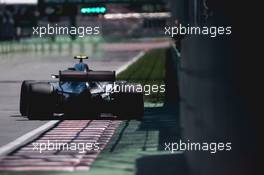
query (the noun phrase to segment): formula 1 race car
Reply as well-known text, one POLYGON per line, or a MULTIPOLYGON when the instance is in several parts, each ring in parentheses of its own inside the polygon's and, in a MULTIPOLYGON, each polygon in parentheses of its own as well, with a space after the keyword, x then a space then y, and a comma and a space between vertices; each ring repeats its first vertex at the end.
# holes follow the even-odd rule
POLYGON ((143 92, 136 92, 136 88, 140 84, 133 84, 123 81, 116 81, 115 71, 93 71, 89 69, 87 64, 83 63, 83 59, 88 59, 88 56, 76 56, 75 59, 79 59, 79 63, 75 64, 74 67, 61 71, 60 70, 58 75, 53 75, 51 76, 57 80, 53 81, 39 81, 27 80, 22 82, 20 97, 20 112, 22 116, 27 116, 29 120, 72 119, 116 119, 120 120, 133 119, 141 119, 143 115, 144 111, 143 92))

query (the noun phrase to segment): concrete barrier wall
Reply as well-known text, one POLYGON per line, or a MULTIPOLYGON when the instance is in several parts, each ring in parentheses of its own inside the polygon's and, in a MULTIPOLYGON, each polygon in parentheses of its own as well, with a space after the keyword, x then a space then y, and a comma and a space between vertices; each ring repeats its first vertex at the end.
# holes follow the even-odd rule
MULTIPOLYGON (((234 57, 233 53, 234 46, 232 42, 232 38, 225 36, 216 38, 212 38, 205 36, 187 36, 182 42, 181 60, 178 69, 180 104, 180 117, 182 129, 182 137, 185 141, 214 143, 223 142, 232 142, 232 151, 222 151, 215 154, 201 151, 187 151, 185 154, 188 164, 192 170, 192 174, 199 175, 224 175, 228 174, 237 175, 245 175, 250 173, 253 162, 252 162, 254 151, 255 141, 253 129, 250 125, 250 115, 245 96, 239 92, 239 88, 244 85, 237 82, 241 77, 239 72, 235 72, 237 67, 240 63, 234 57)), ((245 84, 248 82, 245 79, 245 84)))
MULTIPOLYGON (((219 152, 215 154, 210 154, 209 152, 193 151, 185 151, 185 157, 193 175, 240 175, 253 174, 256 160, 256 132, 255 128, 256 124, 256 113, 254 104, 256 104, 251 97, 256 97, 259 91, 254 92, 256 82, 253 80, 256 75, 251 72, 254 68, 246 65, 254 65, 248 56, 245 60, 243 54, 249 50, 239 50, 236 48, 246 48, 247 43, 243 42, 243 36, 233 31, 232 36, 223 36, 212 38, 205 36, 186 36, 182 41, 181 57, 178 66, 178 72, 174 76, 178 81, 180 101, 180 123, 182 130, 182 139, 186 141, 195 142, 232 142, 232 150, 219 152), (233 42, 234 38, 243 43, 233 42), (242 55, 244 60, 237 56, 242 55)), ((229 1, 197 0, 170 0, 173 16, 183 24, 207 26, 219 26, 230 25, 235 28, 233 19, 240 19, 240 14, 245 12, 238 9, 239 5, 231 6, 229 1), (208 3, 209 11, 205 9, 203 2, 208 3), (208 13, 208 19, 204 18, 204 12, 208 13), (198 23, 194 23, 196 17, 198 23)), ((238 31, 242 28, 236 28, 238 31)))

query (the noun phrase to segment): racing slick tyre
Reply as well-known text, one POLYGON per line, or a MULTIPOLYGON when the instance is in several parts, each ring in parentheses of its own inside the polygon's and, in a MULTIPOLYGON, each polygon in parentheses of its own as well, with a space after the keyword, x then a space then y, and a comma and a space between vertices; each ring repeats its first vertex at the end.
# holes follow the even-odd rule
POLYGON ((29 96, 28 105, 28 113, 27 115, 28 119, 33 120, 40 120, 51 119, 52 115, 53 117, 53 112, 55 108, 56 99, 53 87, 50 83, 40 82, 38 83, 33 83, 29 85, 28 98, 29 96))
POLYGON ((25 80, 27 81, 23 81, 21 86, 20 97, 20 114, 23 116, 27 116, 28 107, 29 101, 29 88, 30 84, 34 83, 36 81, 30 80, 25 80))
MULTIPOLYGON (((129 91, 131 92, 125 91, 127 92, 123 92, 115 93, 114 96, 115 112, 113 113, 122 119, 133 119, 140 120, 143 118, 144 112, 144 104, 143 93, 138 92, 134 91, 129 91)), ((132 86, 137 86, 135 85, 129 85, 132 86)))

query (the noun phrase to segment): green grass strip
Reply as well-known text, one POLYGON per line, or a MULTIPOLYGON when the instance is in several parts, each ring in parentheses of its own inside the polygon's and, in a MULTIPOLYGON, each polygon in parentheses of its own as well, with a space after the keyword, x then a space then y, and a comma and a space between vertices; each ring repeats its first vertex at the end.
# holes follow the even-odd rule
MULTIPOLYGON (((164 85, 165 75, 165 57, 166 49, 156 49, 148 51, 142 58, 141 58, 131 65, 125 70, 118 75, 117 78, 119 80, 126 80, 130 82, 137 83, 139 83, 143 85, 157 85, 159 86, 164 85)), ((149 95, 145 95, 145 102, 152 102, 156 103, 163 102, 164 98, 164 93, 157 92, 159 93, 152 93, 149 95)))

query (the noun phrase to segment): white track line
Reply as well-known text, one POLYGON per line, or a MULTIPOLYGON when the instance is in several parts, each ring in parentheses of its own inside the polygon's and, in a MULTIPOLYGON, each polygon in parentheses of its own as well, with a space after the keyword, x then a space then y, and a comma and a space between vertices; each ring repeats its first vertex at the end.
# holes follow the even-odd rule
POLYGON ((125 70, 126 69, 132 64, 134 63, 146 53, 143 51, 142 51, 137 55, 124 65, 120 67, 120 68, 116 70, 116 74, 118 74, 125 70))
POLYGON ((53 126, 59 121, 57 120, 52 120, 54 121, 50 121, 43 125, 38 128, 35 129, 27 133, 11 142, 1 147, 0 148, 0 156, 2 156, 9 152, 13 149, 21 144, 27 140, 38 134, 39 134, 44 131, 53 126))
MULTIPOLYGON (((1 147, 0 148, 0 156, 2 156, 8 153, 12 150, 26 141, 36 135, 39 134, 53 126, 59 121, 57 120, 52 120, 54 121, 50 121, 43 125, 27 133, 11 142, 1 147)), ((141 57, 146 53, 143 51, 141 51, 138 55, 133 58, 128 62, 125 65, 121 66, 117 71, 116 69, 116 74, 118 74, 128 68, 128 66, 132 64, 137 61, 140 57, 141 57)))

